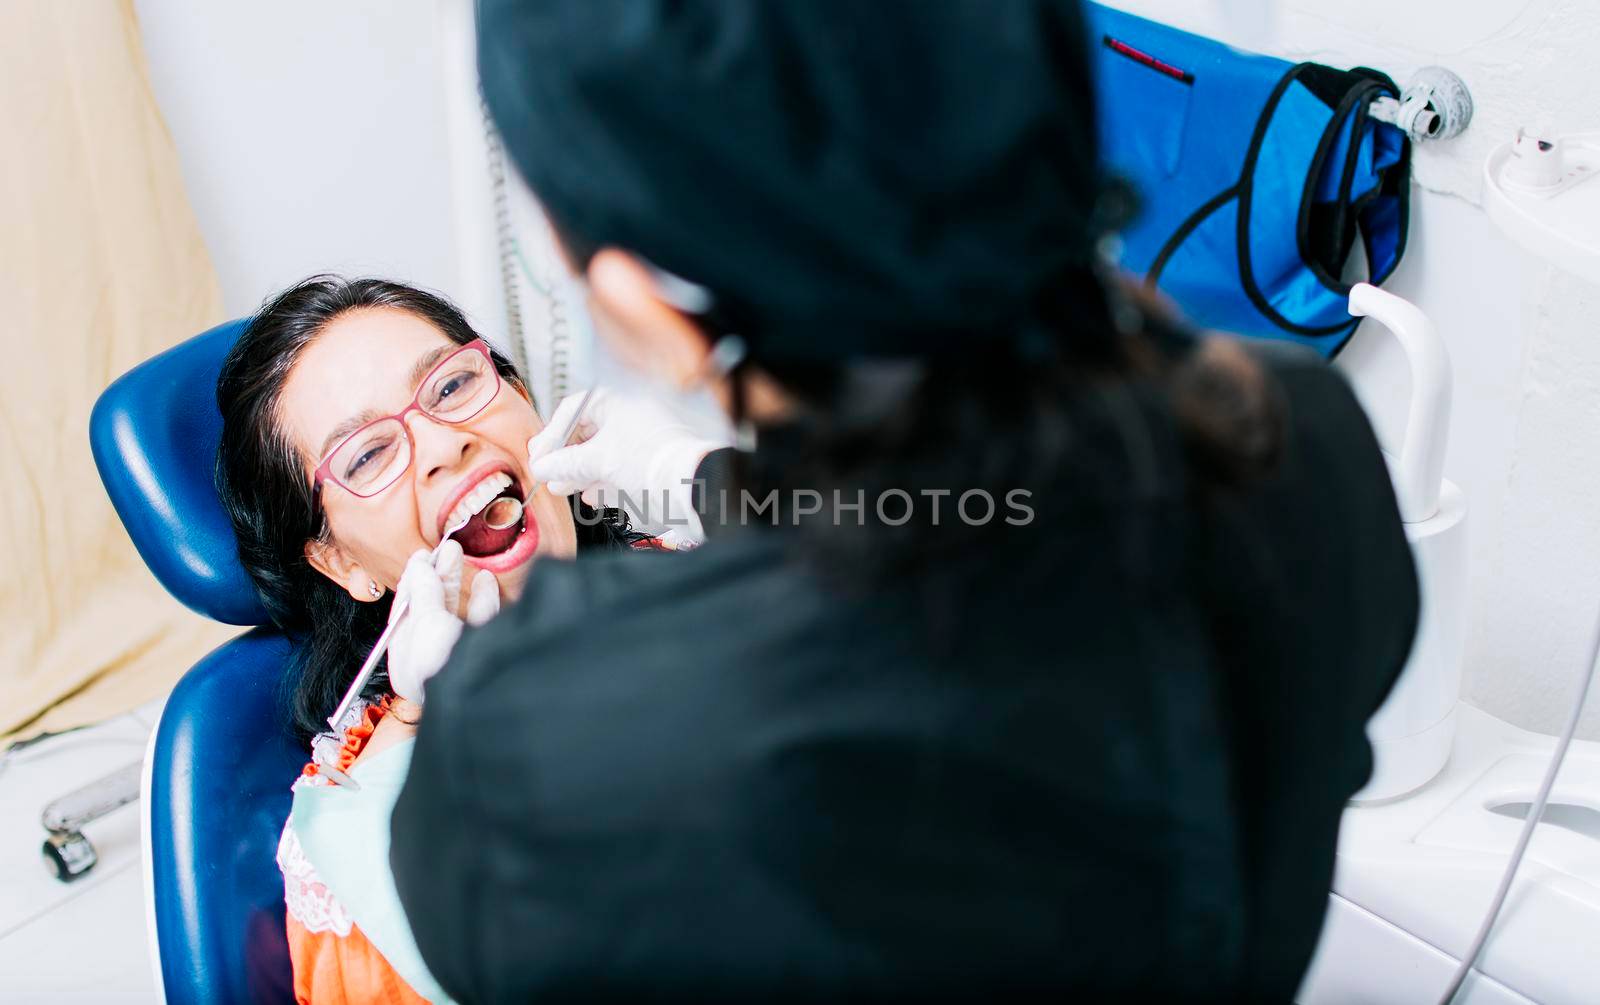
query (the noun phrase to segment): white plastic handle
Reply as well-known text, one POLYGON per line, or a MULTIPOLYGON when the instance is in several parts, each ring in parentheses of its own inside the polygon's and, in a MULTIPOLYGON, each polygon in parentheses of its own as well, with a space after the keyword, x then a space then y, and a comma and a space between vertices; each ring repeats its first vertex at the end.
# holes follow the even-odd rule
POLYGON ((1451 407, 1452 372, 1448 352, 1433 323, 1420 309, 1410 302, 1364 282, 1352 287, 1348 309, 1352 316, 1370 316, 1394 333, 1410 365, 1411 395, 1406 428, 1392 475, 1402 520, 1406 523, 1419 523, 1433 517, 1438 510, 1451 407))

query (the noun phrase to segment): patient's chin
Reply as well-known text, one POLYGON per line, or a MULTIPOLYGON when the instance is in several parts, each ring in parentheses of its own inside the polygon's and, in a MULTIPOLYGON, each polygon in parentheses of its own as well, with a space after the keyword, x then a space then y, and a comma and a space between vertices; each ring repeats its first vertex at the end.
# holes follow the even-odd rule
POLYGON ((502 605, 507 605, 519 599, 525 587, 529 575, 535 562, 531 562, 504 573, 495 574, 500 589, 502 605))

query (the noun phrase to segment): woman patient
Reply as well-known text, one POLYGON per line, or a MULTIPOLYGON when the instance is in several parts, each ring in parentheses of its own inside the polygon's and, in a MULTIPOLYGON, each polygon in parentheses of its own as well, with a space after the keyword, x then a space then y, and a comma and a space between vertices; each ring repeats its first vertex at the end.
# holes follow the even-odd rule
POLYGON ((218 488, 239 540, 240 555, 275 623, 297 639, 298 668, 288 681, 292 726, 311 748, 311 761, 294 785, 294 806, 280 843, 296 997, 303 1002, 445 1000, 415 949, 388 872, 388 819, 409 761, 420 705, 429 647, 447 652, 454 636, 438 639, 438 619, 482 621, 518 593, 542 558, 572 558, 581 547, 621 548, 643 543, 615 510, 601 513, 537 488, 518 523, 497 530, 483 512, 495 498, 528 496, 527 443, 543 424, 511 364, 479 338, 458 310, 437 296, 392 282, 316 277, 280 294, 261 310, 224 361, 217 388, 223 426, 218 462, 218 488), (396 589, 431 590, 444 600, 430 640, 398 629, 386 659, 335 731, 326 724, 386 623, 396 589), (441 550, 435 567, 427 558, 448 527, 470 517, 441 550))

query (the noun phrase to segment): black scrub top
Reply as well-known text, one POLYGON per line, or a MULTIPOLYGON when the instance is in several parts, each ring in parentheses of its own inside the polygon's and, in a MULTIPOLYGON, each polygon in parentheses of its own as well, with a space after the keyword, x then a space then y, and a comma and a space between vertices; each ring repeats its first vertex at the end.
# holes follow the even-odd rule
POLYGON ((1286 393, 1292 427, 1283 466, 1269 480, 1241 493, 1200 493, 1187 474, 1176 427, 1159 393, 1135 395, 1141 468, 1107 480, 1127 491, 1040 509, 1035 524, 999 542, 953 586, 929 572, 856 593, 830 585, 782 528, 726 530, 696 552, 541 563, 520 602, 465 639, 430 688, 409 777, 394 814, 391 864, 418 946, 439 983, 464 1002, 545 998, 902 998, 1065 996, 1075 1000, 1290 1000, 1312 953, 1326 905, 1341 809, 1372 768, 1363 726, 1404 664, 1419 612, 1414 569, 1383 462, 1367 420, 1341 377, 1308 353, 1263 350, 1286 393))

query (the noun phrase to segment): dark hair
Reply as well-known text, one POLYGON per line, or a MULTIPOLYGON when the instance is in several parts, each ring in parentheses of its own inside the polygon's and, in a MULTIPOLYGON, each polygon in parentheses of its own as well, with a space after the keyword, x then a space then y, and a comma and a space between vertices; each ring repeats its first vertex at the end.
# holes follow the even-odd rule
MULTIPOLYGON (((459 310, 440 296, 395 282, 321 275, 309 278, 267 301, 222 362, 216 394, 223 422, 216 469, 217 491, 234 527, 240 558, 274 624, 295 639, 296 667, 284 682, 290 722, 303 740, 326 730, 325 717, 332 712, 387 622, 392 597, 369 603, 356 601, 339 585, 313 569, 303 553, 307 542, 327 536, 327 524, 307 478, 302 458, 279 422, 278 404, 286 379, 304 349, 336 318, 359 309, 395 308, 428 321, 453 343, 466 344, 479 337, 459 310)), ((579 546, 623 546, 632 536, 621 513, 591 511, 573 496, 579 546)), ((390 694, 385 667, 382 663, 362 693, 370 701, 390 694)), ((525 386, 510 361, 497 351, 491 354, 502 378, 520 389, 525 386)))
MULTIPOLYGON (((1131 458, 1110 453, 1141 433, 1126 427, 1141 407, 1116 395, 1142 395, 1173 416, 1187 465, 1185 481, 1192 494, 1203 495, 1239 489, 1273 472, 1282 452, 1286 423, 1285 401, 1275 378, 1234 337, 1194 335, 1152 294, 1097 263, 1068 271, 1039 296, 1016 331, 974 332, 969 355, 892 361, 804 361, 763 356, 759 332, 752 332, 750 355, 732 374, 732 419, 743 420, 745 382, 755 366, 801 404, 800 443, 788 445, 778 459, 739 458, 734 479, 761 497, 771 490, 864 490, 868 498, 890 489, 983 489, 998 499, 1014 488, 1082 488, 1085 480, 1102 482, 1126 470, 1131 458)), ((1001 519, 974 526, 947 519, 930 535, 930 512, 921 508, 901 526, 866 520, 867 530, 822 519, 801 522, 806 531, 802 550, 843 586, 862 586, 881 576, 918 572, 963 555, 981 560, 994 535, 1012 528, 1001 519)), ((556 236, 574 267, 583 270, 600 245, 554 220, 556 236)), ((713 311, 698 318, 711 337, 740 330, 740 320, 713 311)))

